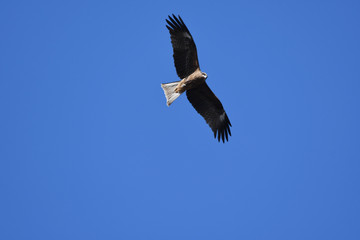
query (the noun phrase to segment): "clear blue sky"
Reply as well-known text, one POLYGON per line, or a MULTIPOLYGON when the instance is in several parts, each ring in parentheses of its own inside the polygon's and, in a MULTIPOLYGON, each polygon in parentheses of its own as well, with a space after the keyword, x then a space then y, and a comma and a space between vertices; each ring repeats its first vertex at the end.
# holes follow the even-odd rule
POLYGON ((0 239, 60 239, 140 239, 209 239, 287 239, 360 239, 360 11, 360 1, 92 1, 1 1, 0 9, 0 239), (197 44, 201 69, 208 74, 208 84, 223 103, 233 126, 233 135, 226 144, 218 143, 207 125, 183 95, 169 108, 159 83, 177 81, 169 35, 164 20, 171 13, 180 14, 190 30, 197 44))

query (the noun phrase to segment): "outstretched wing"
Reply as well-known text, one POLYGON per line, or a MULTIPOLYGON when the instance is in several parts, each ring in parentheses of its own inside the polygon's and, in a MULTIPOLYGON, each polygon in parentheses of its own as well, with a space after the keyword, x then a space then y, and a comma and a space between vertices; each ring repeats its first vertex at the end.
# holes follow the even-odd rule
POLYGON ((192 37, 188 29, 179 15, 178 19, 173 13, 173 19, 170 15, 168 20, 166 19, 167 25, 166 26, 170 33, 171 37, 171 41, 173 48, 173 53, 174 61, 177 73, 178 76, 182 79, 188 76, 195 71, 199 67, 196 46, 192 37))
POLYGON ((196 110, 206 121, 214 133, 214 137, 219 139, 221 138, 223 142, 227 141, 228 141, 228 135, 232 136, 230 129, 231 124, 225 111, 221 103, 205 82, 198 86, 198 87, 187 90, 186 94, 188 99, 192 105, 196 110))

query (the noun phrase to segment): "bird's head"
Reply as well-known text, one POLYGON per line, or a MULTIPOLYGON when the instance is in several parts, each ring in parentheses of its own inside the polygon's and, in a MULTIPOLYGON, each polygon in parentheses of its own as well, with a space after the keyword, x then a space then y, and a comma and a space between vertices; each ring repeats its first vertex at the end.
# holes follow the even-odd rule
POLYGON ((202 75, 206 80, 208 76, 207 75, 205 72, 202 72, 202 75))

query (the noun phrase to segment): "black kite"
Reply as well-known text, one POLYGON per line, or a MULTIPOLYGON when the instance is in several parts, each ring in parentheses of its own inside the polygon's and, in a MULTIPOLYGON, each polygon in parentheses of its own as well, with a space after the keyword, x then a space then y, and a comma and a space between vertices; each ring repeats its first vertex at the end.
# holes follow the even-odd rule
POLYGON ((168 106, 185 91, 188 99, 197 112, 204 118, 214 133, 214 137, 225 142, 225 137, 228 142, 228 135, 232 136, 230 129, 231 124, 227 115, 220 101, 210 89, 205 81, 207 78, 207 74, 201 71, 199 66, 196 46, 192 36, 180 16, 176 17, 173 13, 173 17, 169 16, 169 20, 166 19, 167 25, 166 26, 170 33, 171 41, 173 49, 173 54, 175 66, 177 74, 181 80, 176 82, 161 84, 166 97, 168 106))

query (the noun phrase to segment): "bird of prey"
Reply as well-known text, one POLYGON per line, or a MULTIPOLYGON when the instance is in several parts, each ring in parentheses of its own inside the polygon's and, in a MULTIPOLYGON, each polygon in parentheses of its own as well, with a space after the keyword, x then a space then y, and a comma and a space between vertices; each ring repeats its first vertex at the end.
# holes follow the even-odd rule
POLYGON ((167 25, 166 26, 169 31, 172 45, 174 62, 177 74, 181 80, 179 81, 163 84, 161 86, 164 91, 168 107, 183 93, 186 91, 187 98, 196 110, 206 121, 214 133, 214 137, 220 142, 220 138, 223 142, 228 141, 228 135, 232 136, 230 129, 231 124, 227 115, 220 101, 210 89, 205 81, 208 77, 207 74, 201 71, 199 66, 196 46, 192 36, 180 16, 176 17, 174 14, 166 19, 167 25))

